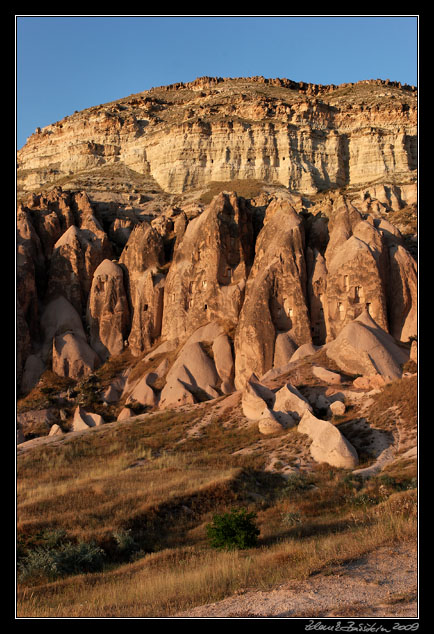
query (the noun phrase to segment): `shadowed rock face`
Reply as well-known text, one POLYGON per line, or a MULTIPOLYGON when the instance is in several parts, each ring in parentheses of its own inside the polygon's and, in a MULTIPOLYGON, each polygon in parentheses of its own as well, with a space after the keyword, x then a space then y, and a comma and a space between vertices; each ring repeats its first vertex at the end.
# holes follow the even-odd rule
MULTIPOLYGON (((137 401, 150 406, 187 403, 243 389, 253 373, 259 377, 286 365, 297 351, 328 344, 333 358, 349 371, 366 375, 399 376, 402 358, 375 360, 373 338, 385 345, 384 335, 405 342, 417 334, 417 266, 408 246, 415 233, 393 219, 415 218, 416 193, 414 148, 416 112, 415 90, 377 82, 343 87, 309 87, 286 81, 268 82, 259 79, 208 81, 163 88, 108 106, 89 109, 35 135, 18 154, 20 193, 70 175, 69 192, 58 187, 21 198, 17 215, 17 270, 18 378, 28 390, 46 368, 73 379, 93 372, 100 363, 128 348, 135 360, 148 359, 151 348, 168 357, 156 387, 145 372, 137 401), (261 178, 260 193, 242 197, 229 184, 206 205, 195 187, 236 179, 242 185, 261 178), (346 343, 336 352, 341 337, 346 343)), ((266 408, 262 427, 271 430, 282 423, 266 408)))
POLYGON ((138 355, 147 350, 161 333, 162 309, 164 285, 164 276, 159 273, 159 267, 164 264, 164 246, 160 234, 146 222, 135 226, 123 249, 119 262, 125 271, 127 282, 128 293, 132 316, 131 327, 128 340, 130 349, 133 355, 138 355))

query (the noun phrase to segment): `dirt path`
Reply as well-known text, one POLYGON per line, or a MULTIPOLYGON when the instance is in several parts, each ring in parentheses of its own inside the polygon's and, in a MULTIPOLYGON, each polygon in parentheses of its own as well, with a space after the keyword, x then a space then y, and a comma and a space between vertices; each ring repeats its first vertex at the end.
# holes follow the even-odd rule
POLYGON ((339 566, 335 566, 324 573, 313 576, 307 580, 288 583, 269 591, 247 591, 227 598, 219 602, 198 607, 175 616, 186 618, 277 618, 360 617, 364 618, 375 617, 380 618, 417 617, 417 545, 405 543, 379 549, 358 560, 339 566))

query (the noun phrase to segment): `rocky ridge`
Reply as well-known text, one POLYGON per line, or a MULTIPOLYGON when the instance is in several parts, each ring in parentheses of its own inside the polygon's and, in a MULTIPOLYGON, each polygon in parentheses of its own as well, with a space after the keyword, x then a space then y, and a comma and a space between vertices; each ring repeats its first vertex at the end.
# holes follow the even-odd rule
MULTIPOLYGON (((17 372, 25 439, 33 437, 28 415, 41 392, 64 410, 64 430, 98 416, 107 422, 154 409, 187 406, 248 390, 253 377, 266 390, 267 377, 282 376, 301 355, 325 351, 329 372, 326 382, 349 377, 370 389, 402 377, 417 335, 416 186, 416 153, 417 97, 415 88, 378 80, 348 85, 322 87, 283 80, 202 78, 194 82, 163 87, 78 113, 35 133, 18 153, 17 321, 18 327, 17 372), (218 180, 221 191, 207 202, 204 193, 218 180), (251 192, 241 196, 232 184, 250 185, 251 192), (86 392, 94 397, 78 403, 86 392)), ((300 422, 301 416, 278 403, 298 386, 283 383, 259 407, 257 419, 264 435, 300 422)), ((337 436, 353 467, 357 462, 352 450, 337 436)), ((324 442, 315 455, 325 456, 324 442)))
POLYGON ((261 77, 232 79, 204 77, 187 84, 181 83, 154 89, 76 113, 35 132, 18 153, 18 187, 23 193, 42 186, 68 183, 73 175, 84 174, 98 190, 105 173, 113 178, 128 174, 133 188, 141 190, 146 183, 167 192, 180 193, 203 186, 210 181, 227 181, 235 179, 257 179, 280 184, 292 190, 310 194, 330 188, 359 185, 382 180, 386 175, 389 181, 408 179, 417 169, 417 92, 414 87, 378 80, 333 86, 320 86, 277 79, 271 81, 261 77))

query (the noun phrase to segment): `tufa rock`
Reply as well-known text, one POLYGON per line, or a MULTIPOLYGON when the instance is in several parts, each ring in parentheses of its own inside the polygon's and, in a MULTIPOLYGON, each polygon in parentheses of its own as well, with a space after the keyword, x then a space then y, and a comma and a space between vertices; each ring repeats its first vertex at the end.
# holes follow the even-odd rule
POLYGON ((306 301, 306 270, 304 258, 304 232, 301 218, 287 201, 275 200, 267 208, 264 225, 257 238, 255 259, 246 286, 244 302, 241 309, 234 342, 235 352, 235 387, 241 390, 253 372, 261 376, 273 367, 276 337, 279 333, 286 333, 296 346, 311 342, 308 312, 306 301))
POLYGON ((129 309, 123 281, 123 272, 120 266, 105 258, 99 265, 94 273, 87 306, 87 322, 89 326, 91 347, 95 350, 103 362, 110 356, 120 354, 124 347, 124 341, 128 334, 130 323, 129 309))
POLYGON ((402 365, 409 359, 409 352, 397 344, 393 337, 378 326, 366 310, 358 318, 344 327, 335 340, 329 343, 325 353, 345 372, 364 375, 373 375, 378 374, 387 379, 396 379, 402 376, 402 365))
POLYGON ((99 426, 104 424, 104 419, 100 415, 93 413, 88 412, 80 406, 77 406, 74 415, 72 423, 72 431, 76 431, 85 430, 91 427, 99 426))
POLYGON ((312 442, 310 449, 311 454, 315 461, 320 463, 324 462, 338 468, 351 469, 355 468, 358 463, 358 458, 356 450, 345 438, 335 426, 329 422, 316 418, 308 409, 304 414, 297 428, 300 433, 306 434, 311 438, 312 442))

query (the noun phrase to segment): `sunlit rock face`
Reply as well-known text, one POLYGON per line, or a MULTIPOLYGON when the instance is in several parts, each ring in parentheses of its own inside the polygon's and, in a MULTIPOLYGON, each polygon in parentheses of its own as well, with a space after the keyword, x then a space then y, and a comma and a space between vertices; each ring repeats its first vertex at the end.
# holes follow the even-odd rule
POLYGON ((254 249, 252 212, 244 202, 235 196, 222 193, 197 217, 189 223, 180 241, 176 244, 173 259, 165 284, 162 334, 164 338, 185 338, 201 326, 212 321, 221 321, 229 331, 235 327, 243 301, 246 281, 253 259, 254 249))
MULTIPOLYGON (((131 399, 151 407, 193 403, 244 389, 250 377, 276 371, 303 354, 343 338, 347 352, 338 360, 350 369, 351 354, 364 361, 363 374, 375 377, 375 368, 368 361, 372 339, 359 337, 363 351, 351 345, 346 333, 363 331, 359 318, 372 320, 378 330, 407 346, 417 335, 417 212, 416 153, 417 90, 380 80, 337 86, 321 86, 257 77, 241 79, 207 78, 155 89, 77 113, 35 133, 18 153, 17 266, 18 381, 29 390, 47 369, 74 380, 89 375, 114 356, 146 368, 131 399)), ((281 424, 266 410, 263 426, 270 430, 281 424)), ((392 374, 399 377, 401 358, 392 374)))
POLYGON ((387 174, 390 179, 416 169, 417 149, 417 93, 414 89, 379 80, 338 86, 319 86, 294 82, 284 79, 270 80, 255 77, 240 79, 203 78, 190 83, 157 88, 113 102, 84 110, 35 132, 18 154, 18 185, 28 191, 71 174, 111 166, 115 169, 126 167, 153 178, 164 191, 180 193, 216 180, 255 179, 279 183, 293 190, 308 194, 327 189, 373 182, 387 174))
POLYGON ((256 241, 255 260, 246 286, 245 299, 241 310, 235 338, 236 366, 235 385, 240 388, 252 373, 260 376, 272 367, 275 354, 276 336, 283 335, 296 347, 312 341, 306 294, 306 284, 307 278, 304 254, 304 231, 301 218, 287 201, 275 201, 268 206, 264 221, 264 225, 256 241))

